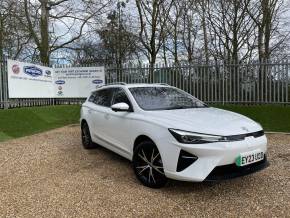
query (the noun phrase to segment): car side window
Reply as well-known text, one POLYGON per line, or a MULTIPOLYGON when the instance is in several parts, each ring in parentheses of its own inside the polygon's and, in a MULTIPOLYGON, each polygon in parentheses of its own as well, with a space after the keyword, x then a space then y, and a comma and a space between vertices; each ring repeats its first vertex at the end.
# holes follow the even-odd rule
POLYGON ((131 103, 126 94, 124 90, 120 88, 118 88, 117 90, 116 88, 114 95, 113 104, 122 103, 127 103, 131 108, 131 103))
POLYGON ((96 96, 96 92, 98 91, 94 91, 94 93, 93 91, 88 100, 89 102, 93 102, 96 96))
POLYGON ((105 89, 99 90, 96 92, 96 95, 93 101, 94 104, 95 102, 95 104, 107 107, 110 107, 111 106, 111 102, 112 98, 113 89, 109 88, 105 89))

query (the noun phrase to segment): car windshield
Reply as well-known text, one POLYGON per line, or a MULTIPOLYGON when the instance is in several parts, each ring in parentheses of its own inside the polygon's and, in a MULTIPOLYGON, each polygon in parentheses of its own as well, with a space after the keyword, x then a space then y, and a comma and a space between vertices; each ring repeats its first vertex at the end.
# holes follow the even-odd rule
POLYGON ((168 110, 181 109, 194 108, 207 107, 206 104, 195 98, 189 94, 178 89, 171 87, 134 87, 129 89, 136 101, 139 106, 144 110, 168 110))

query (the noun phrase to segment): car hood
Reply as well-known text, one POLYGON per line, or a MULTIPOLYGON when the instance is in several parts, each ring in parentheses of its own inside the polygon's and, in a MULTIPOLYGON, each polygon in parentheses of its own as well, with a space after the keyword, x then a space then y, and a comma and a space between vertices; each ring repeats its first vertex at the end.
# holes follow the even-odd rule
POLYGON ((152 111, 147 111, 145 116, 151 120, 149 121, 155 122, 164 126, 171 128, 201 133, 220 135, 233 135, 259 131, 263 129, 259 124, 248 118, 242 115, 232 112, 220 109, 210 107, 208 108, 198 108, 184 109, 174 110, 152 111))

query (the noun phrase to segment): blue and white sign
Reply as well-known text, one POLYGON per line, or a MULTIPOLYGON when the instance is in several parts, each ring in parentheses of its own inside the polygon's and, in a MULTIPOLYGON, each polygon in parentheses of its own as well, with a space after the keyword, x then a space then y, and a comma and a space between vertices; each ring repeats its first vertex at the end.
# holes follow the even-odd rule
POLYGON ((8 78, 9 98, 85 98, 94 90, 98 87, 104 84, 105 78, 104 67, 86 67, 64 68, 51 68, 12 60, 8 60, 8 78))
POLYGON ((9 98, 51 98, 54 94, 54 90, 52 74, 52 69, 48 67, 45 67, 28 63, 21 62, 13 60, 8 60, 8 82, 9 98))
POLYGON ((88 96, 94 90, 98 87, 104 84, 105 78, 104 67, 76 67, 72 68, 54 68, 54 80, 55 78, 54 90, 56 96, 62 98, 84 98, 88 96))
POLYGON ((42 76, 43 72, 42 74, 42 69, 39 68, 35 66, 24 66, 23 70, 25 74, 26 74, 33 77, 37 77, 42 76))

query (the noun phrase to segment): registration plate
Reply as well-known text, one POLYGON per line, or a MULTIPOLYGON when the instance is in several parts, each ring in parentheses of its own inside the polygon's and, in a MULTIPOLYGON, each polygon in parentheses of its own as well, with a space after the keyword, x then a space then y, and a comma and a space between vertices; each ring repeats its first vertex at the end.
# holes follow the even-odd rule
POLYGON ((247 165, 260 161, 264 159, 264 152, 260 151, 261 150, 257 150, 255 151, 254 151, 242 153, 236 158, 236 165, 239 166, 243 166, 247 165))

